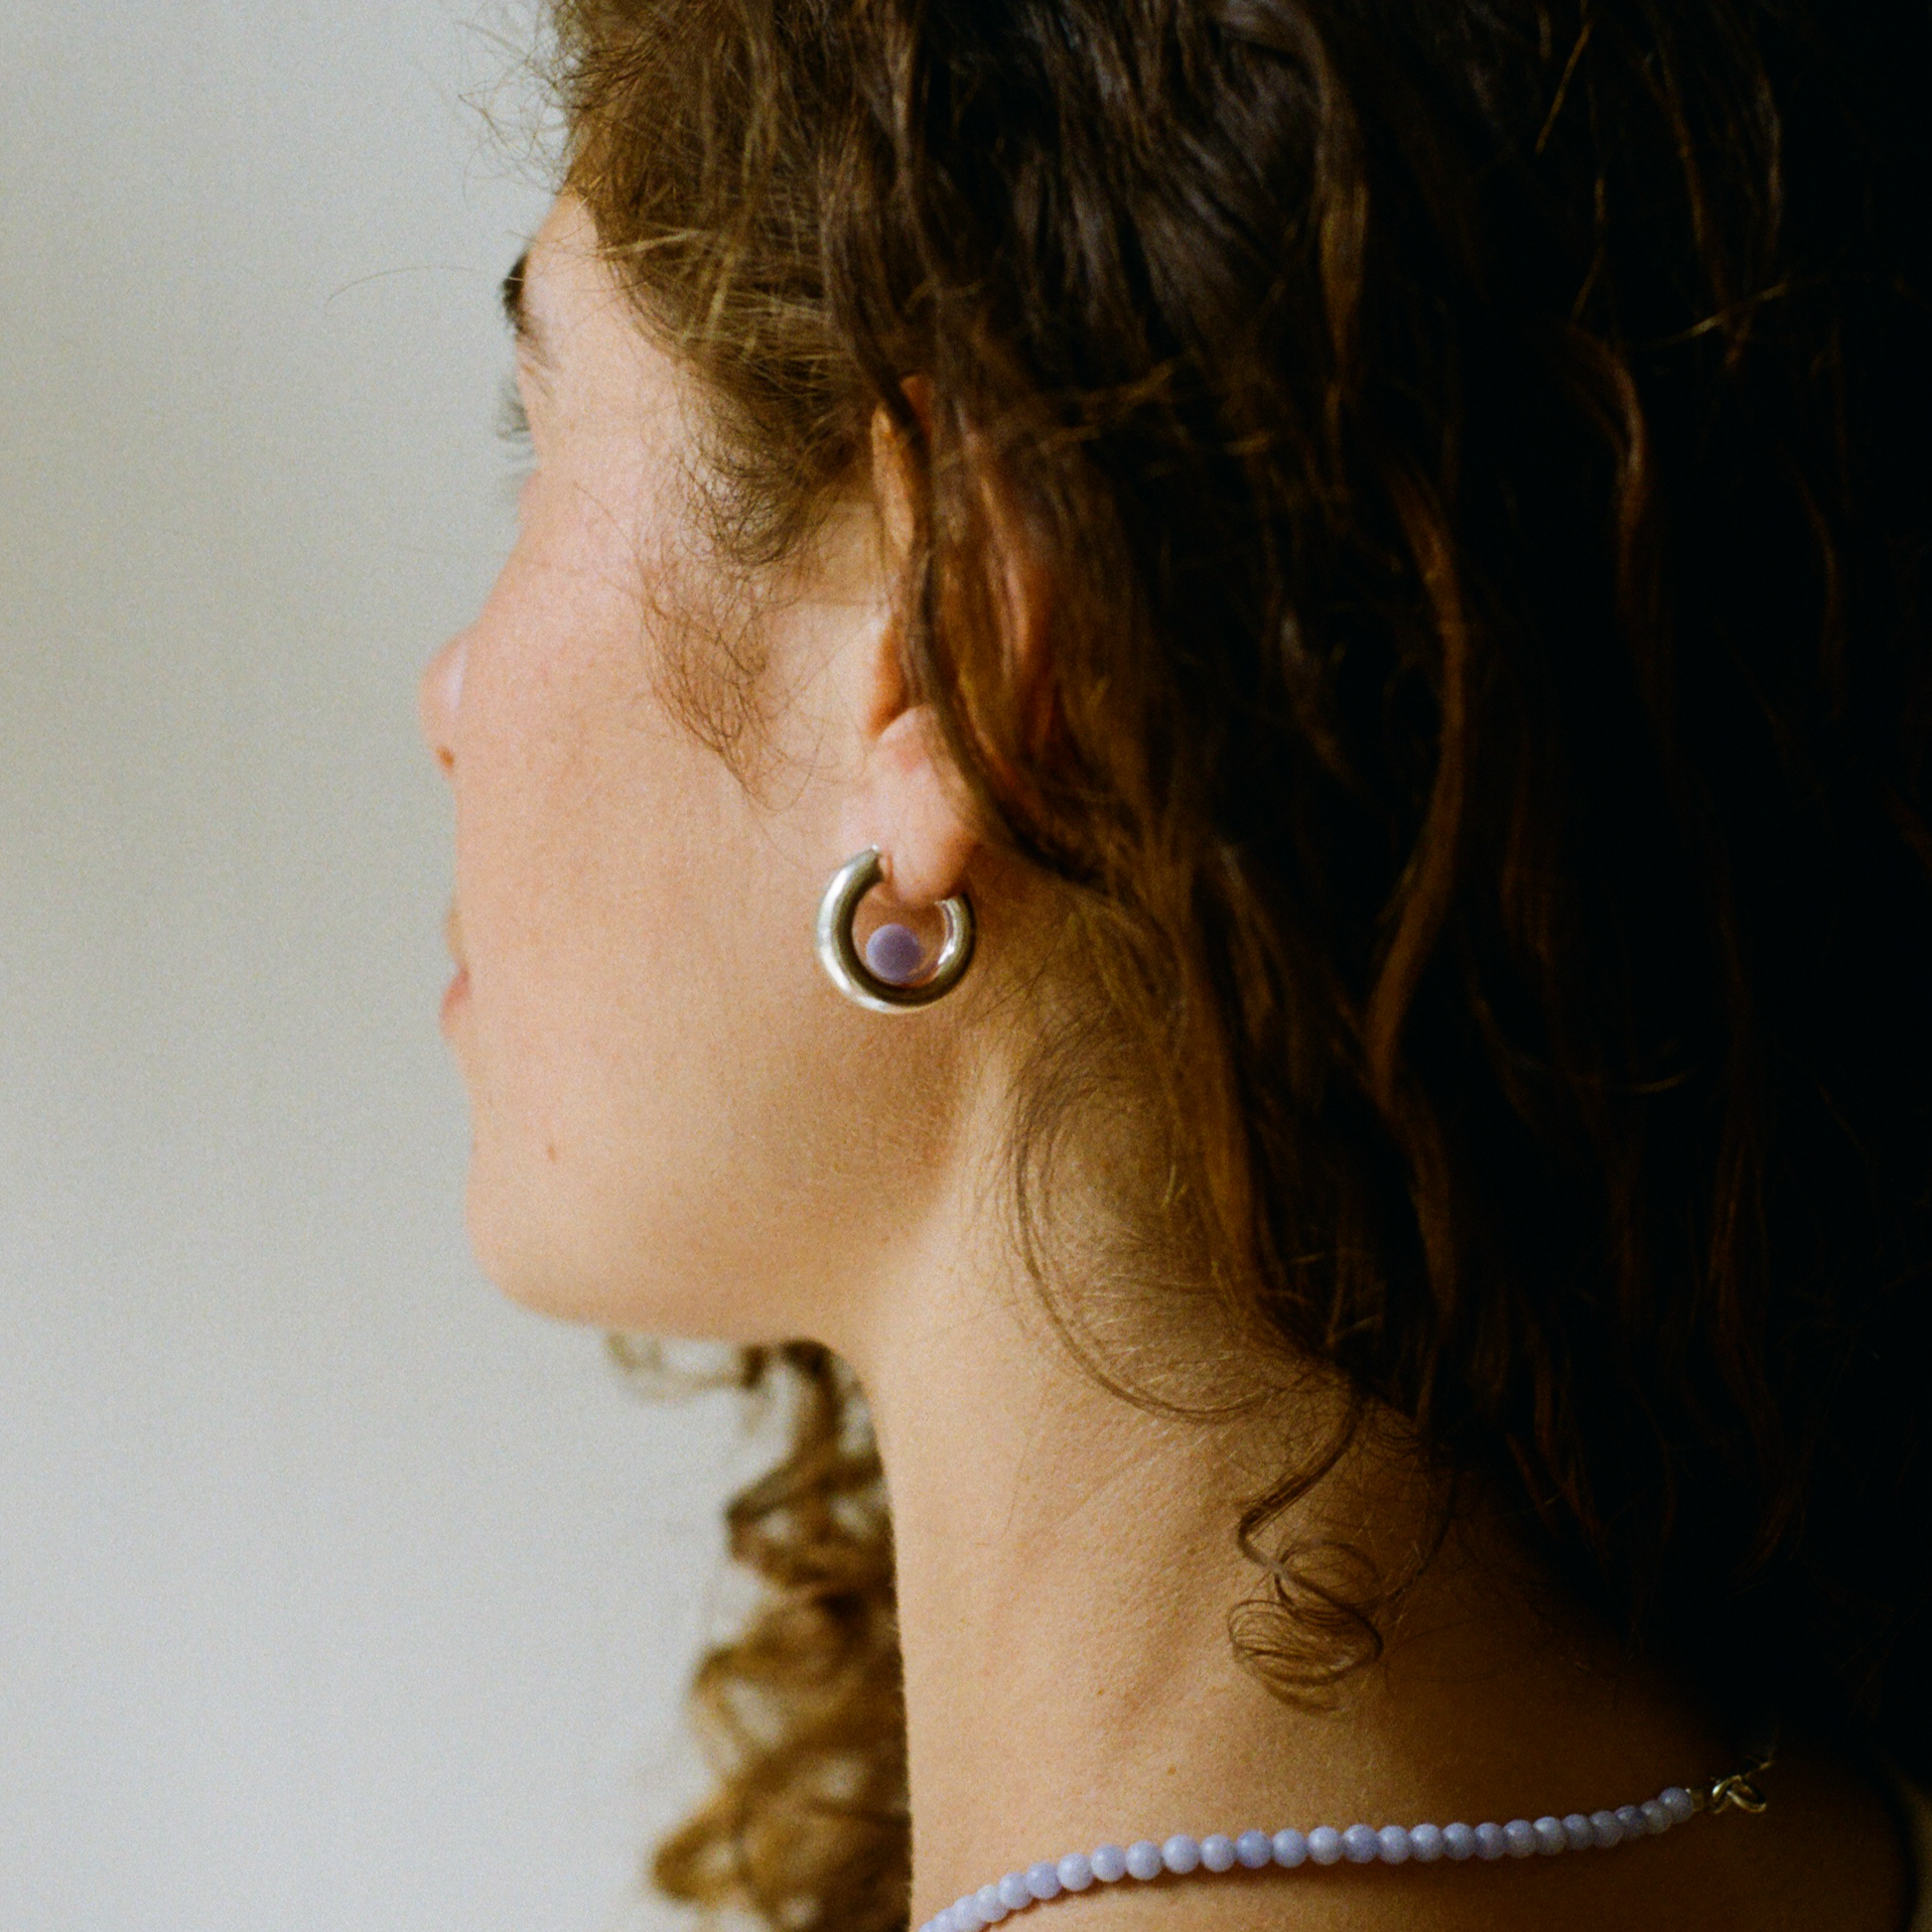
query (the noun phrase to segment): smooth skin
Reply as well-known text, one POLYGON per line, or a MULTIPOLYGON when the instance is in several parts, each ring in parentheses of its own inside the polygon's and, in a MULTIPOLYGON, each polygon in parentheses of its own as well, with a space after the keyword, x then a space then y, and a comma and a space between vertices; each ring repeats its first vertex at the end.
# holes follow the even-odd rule
MULTIPOLYGON (((867 1388, 889 1477, 897 1536, 914 1824, 914 1923, 1019 1863, 1111 1840, 1297 1824, 1504 1818, 1627 1803, 1733 1766, 1739 1743, 1687 1686, 1613 1663, 1601 1635, 1471 1519, 1412 1595, 1382 1662, 1329 1709, 1295 1708, 1269 1695, 1230 1650, 1227 1616, 1259 1584, 1232 1542, 1238 1504, 1275 1474, 1285 1434, 1319 1421, 1329 1398, 1314 1377, 1284 1379, 1217 1423, 1174 1420, 1110 1395, 1052 1333, 1013 1245, 1004 1153, 1027 1021, 1013 990, 1052 940, 1051 898, 980 842, 929 717, 907 699, 892 596, 907 521, 897 455, 882 427, 869 483, 786 567, 750 583, 712 554, 697 501, 706 403, 691 377, 651 340, 567 196, 532 246, 517 373, 535 447, 514 549, 477 621, 442 650, 422 681, 422 726, 457 800, 456 978, 444 1019, 474 1106, 469 1228, 489 1277, 530 1308, 607 1326, 749 1343, 808 1335, 841 1351, 867 1388), (813 959, 812 916, 832 872, 869 843, 890 859, 889 907, 910 917, 964 888, 980 912, 980 958, 960 993, 921 1015, 880 1018, 843 1002, 813 959), (729 758, 694 724, 693 670, 751 653, 754 731, 729 758)), ((1872 1783, 1821 1746, 1789 1741, 1763 1819, 1708 1819, 1622 1852, 1481 1865, 1327 1870, 1098 1889, 1047 1908, 1051 1931, 1272 1927, 1898 1932, 1911 1888, 1898 1828, 1872 1783)), ((1293 1526, 1398 1558, 1425 1518, 1424 1485, 1398 1447, 1371 1441, 1303 1506, 1293 1526)), ((1116 1121, 1095 1120, 1088 1185, 1057 1204, 1074 1241, 1132 1211, 1116 1121)), ((1051 645, 1048 591, 1007 560, 1016 657, 1051 645)))

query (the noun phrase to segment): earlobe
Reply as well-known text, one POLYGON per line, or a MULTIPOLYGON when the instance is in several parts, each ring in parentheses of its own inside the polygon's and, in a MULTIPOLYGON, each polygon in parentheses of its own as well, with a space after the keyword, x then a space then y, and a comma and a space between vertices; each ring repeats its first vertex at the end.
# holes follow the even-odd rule
POLYGON ((900 711, 869 745, 862 781, 845 815, 844 842, 849 852, 876 846, 887 859, 888 884, 895 897, 907 906, 930 906, 957 893, 978 843, 966 798, 932 706, 919 704, 900 711))

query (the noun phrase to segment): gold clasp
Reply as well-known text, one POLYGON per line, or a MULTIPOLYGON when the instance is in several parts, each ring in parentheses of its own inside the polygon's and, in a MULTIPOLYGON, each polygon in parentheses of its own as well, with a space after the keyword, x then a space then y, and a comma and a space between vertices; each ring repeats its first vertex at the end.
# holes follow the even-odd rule
POLYGON ((1736 1809, 1751 1815, 1762 1814, 1767 1808, 1768 1800, 1753 1780, 1755 1771, 1734 1773, 1714 1780, 1706 1795, 1706 1808, 1715 1815, 1729 1809, 1736 1809))

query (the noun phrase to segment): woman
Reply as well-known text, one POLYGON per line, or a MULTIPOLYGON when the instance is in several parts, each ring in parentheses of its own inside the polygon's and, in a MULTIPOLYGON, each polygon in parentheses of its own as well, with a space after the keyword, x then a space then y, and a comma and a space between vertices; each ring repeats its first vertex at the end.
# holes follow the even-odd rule
POLYGON ((766 1603, 699 1679, 724 1761, 719 1798, 659 1855, 667 1889, 788 1927, 977 1926, 1028 1910, 1060 1927, 1903 1927, 1914 1913, 1910 1778, 1927 1767, 1925 1378, 1932 1222, 1926 272, 1925 10, 1568 0, 563 0, 568 185, 508 289, 532 452, 517 545, 483 613, 425 679, 425 726, 459 805, 451 1035, 476 1111, 469 1220, 491 1277, 531 1307, 616 1327, 727 1339, 791 1395, 796 1453, 732 1514, 766 1603))

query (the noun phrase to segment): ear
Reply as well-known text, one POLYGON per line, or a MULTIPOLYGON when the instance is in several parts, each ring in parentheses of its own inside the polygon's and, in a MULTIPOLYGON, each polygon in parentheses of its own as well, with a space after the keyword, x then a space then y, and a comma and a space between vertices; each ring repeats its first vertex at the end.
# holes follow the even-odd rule
MULTIPOLYGON (((931 904, 957 892, 978 844, 967 793, 931 704, 912 704, 903 671, 903 640, 897 615, 889 615, 868 639, 858 695, 862 761, 859 780, 843 807, 842 834, 848 852, 876 846, 885 858, 889 892, 908 908, 931 904)), ((916 528, 911 461, 889 417, 882 409, 873 422, 873 473, 884 548, 883 569, 888 586, 899 583, 916 528)), ((913 406, 922 410, 923 397, 913 396, 913 406)))
MULTIPOLYGON (((889 888, 907 906, 930 904, 956 891, 978 844, 968 795, 931 704, 913 705, 903 679, 901 632, 896 617, 881 628, 862 706, 865 764, 860 785, 847 806, 845 828, 853 851, 876 845, 887 860, 889 888)), ((1046 579, 1004 479, 990 465, 976 465, 995 570, 994 590, 1009 675, 1037 695, 1036 714, 1045 706, 1044 641, 1049 596, 1046 579)), ((898 584, 916 531, 916 473, 909 453, 887 412, 879 410, 872 425, 873 475, 889 584, 898 584)), ((932 402, 925 378, 914 377, 904 391, 931 442, 932 402)), ((1032 733, 1036 745, 1045 742, 1045 717, 1038 715, 1032 733)))

